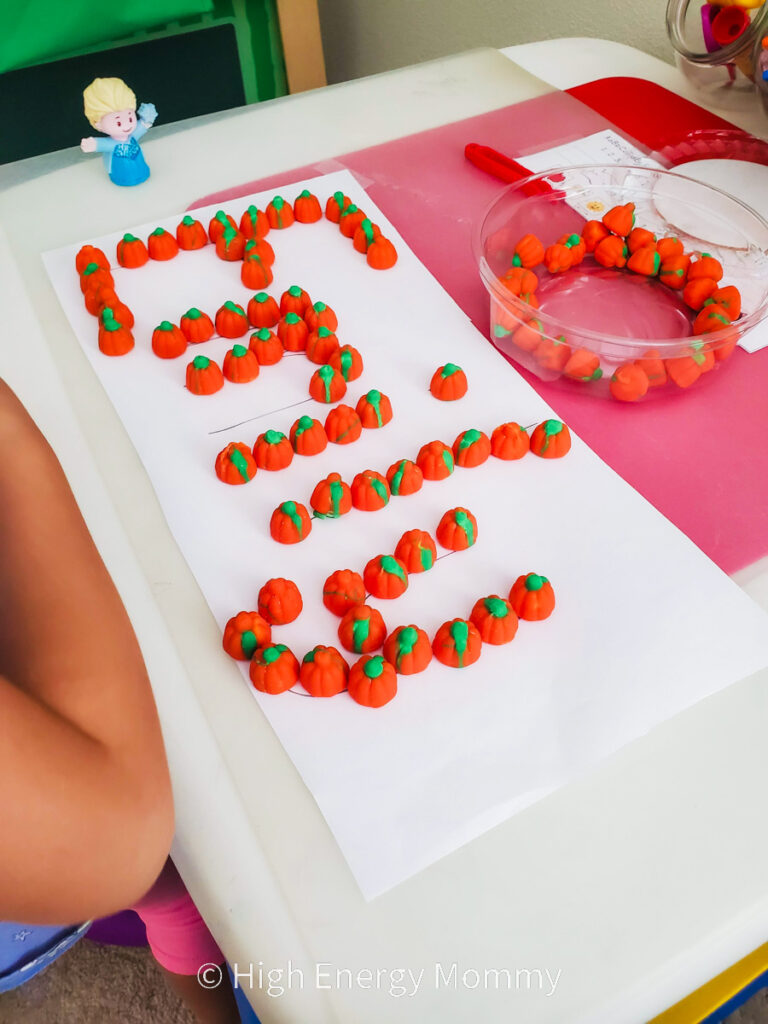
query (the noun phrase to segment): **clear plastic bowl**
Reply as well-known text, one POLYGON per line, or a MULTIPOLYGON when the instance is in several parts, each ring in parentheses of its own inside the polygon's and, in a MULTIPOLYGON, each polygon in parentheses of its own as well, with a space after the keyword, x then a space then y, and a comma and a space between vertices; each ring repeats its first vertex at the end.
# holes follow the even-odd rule
POLYGON ((616 371, 640 360, 675 360, 693 360, 700 373, 687 364, 673 364, 665 382, 659 385, 658 366, 643 400, 699 389, 721 378, 738 339, 768 316, 768 223, 754 211, 720 190, 666 170, 618 165, 558 168, 530 176, 506 188, 488 209, 475 229, 474 246, 480 274, 490 297, 490 335, 494 345, 539 378, 594 397, 618 397, 619 388, 610 385, 616 371), (567 235, 580 234, 588 219, 600 220, 611 207, 635 203, 636 227, 647 228, 659 237, 677 236, 688 255, 710 254, 720 261, 724 271, 720 286, 735 285, 741 293, 743 310, 738 320, 716 331, 694 337, 692 330, 695 314, 682 299, 682 292, 668 287, 657 278, 600 266, 588 253, 579 265, 561 273, 549 273, 543 264, 532 269, 538 280, 532 305, 509 289, 501 279, 513 264, 515 245, 528 232, 538 237, 546 248, 567 235), (575 365, 565 365, 565 356, 578 354, 575 364, 599 365, 587 379, 574 375, 575 365))

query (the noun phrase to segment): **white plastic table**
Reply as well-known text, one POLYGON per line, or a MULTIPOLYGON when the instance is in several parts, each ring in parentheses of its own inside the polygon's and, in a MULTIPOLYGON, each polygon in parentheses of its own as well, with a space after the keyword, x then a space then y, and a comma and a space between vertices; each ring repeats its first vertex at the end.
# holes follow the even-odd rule
MULTIPOLYGON (((465 1024, 467 1020, 635 1024, 658 1012, 763 942, 768 924, 768 823, 762 811, 763 781, 768 774, 765 732, 768 718, 767 673, 745 680, 655 730, 585 776, 366 905, 320 813, 233 666, 221 657, 219 633, 192 575, 177 550, 139 460, 62 316, 38 255, 44 249, 154 218, 218 188, 530 98, 547 88, 496 51, 480 51, 161 130, 146 145, 154 177, 138 190, 114 190, 100 166, 69 151, 0 170, 0 283, 3 326, 0 369, 24 400, 59 453, 92 532, 126 602, 150 670, 166 739, 176 798, 178 866, 231 963, 300 968, 289 991, 274 998, 257 991, 253 1000, 264 1023, 465 1024), (419 992, 397 998, 385 988, 317 988, 313 964, 353 969, 426 969, 419 992), (493 972, 475 988, 473 973, 507 969, 517 989, 497 992, 493 972), (436 964, 449 979, 455 962, 457 988, 435 986, 436 964), (273 145, 257 155, 252 138, 271 137, 273 145), (540 989, 537 970, 558 978, 553 996, 545 976, 540 989)), ((616 44, 580 40, 536 44, 509 51, 522 65, 557 70, 561 86, 617 70, 660 80, 661 63, 616 44), (580 61, 565 62, 576 41, 580 61)), ((768 608, 767 574, 756 567, 738 578, 768 608)))

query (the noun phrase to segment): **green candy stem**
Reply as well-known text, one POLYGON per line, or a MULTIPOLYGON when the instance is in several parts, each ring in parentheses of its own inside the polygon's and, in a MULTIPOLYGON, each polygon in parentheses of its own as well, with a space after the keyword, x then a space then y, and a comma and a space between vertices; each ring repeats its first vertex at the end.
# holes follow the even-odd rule
POLYGON ((369 678, 374 679, 380 677, 384 670, 384 658, 379 655, 370 658, 363 667, 364 674, 369 678))
POLYGON ((300 193, 298 198, 309 198, 311 194, 308 189, 303 189, 300 193))
POLYGON ((352 367, 353 362, 353 358, 350 352, 346 349, 341 352, 340 361, 341 372, 345 381, 349 381, 349 373, 352 367))
POLYGON ((383 421, 381 413, 381 401, 382 397, 381 392, 376 389, 372 389, 367 393, 366 398, 367 402, 373 407, 377 418, 377 426, 380 427, 383 425, 383 421))
POLYGON ((461 372, 461 368, 457 365, 452 363, 446 363, 443 368, 441 374, 441 378, 446 378, 458 372, 461 372))
POLYGON ((248 630, 241 635, 241 646, 244 654, 248 659, 252 658, 255 651, 258 646, 258 642, 257 638, 253 632, 248 630))
POLYGON ((340 503, 343 496, 343 488, 340 481, 331 481, 329 484, 329 490, 331 501, 332 515, 335 519, 340 516, 340 503))
POLYGON ((321 301, 317 301, 319 302, 315 302, 313 308, 316 313, 323 313, 327 309, 327 305, 321 301))
POLYGON ((370 621, 368 617, 361 619, 356 619, 353 624, 353 646, 355 653, 362 653, 362 648, 369 635, 370 621))
POLYGON ((272 200, 272 206, 276 211, 280 212, 285 204, 285 200, 281 196, 277 195, 272 200))
POLYGON ((297 298, 301 297, 302 291, 302 287, 295 285, 289 286, 288 292, 292 297, 297 298))
POLYGON ((184 319, 191 319, 195 320, 200 318, 202 315, 201 311, 195 307, 191 307, 184 315, 184 319))
POLYGON ((442 450, 442 457, 445 464, 449 472, 449 474, 453 472, 455 467, 453 455, 451 451, 447 447, 442 450))
POLYGON ((333 194, 333 198, 337 205, 339 210, 343 209, 344 203, 344 195, 342 191, 338 191, 333 194))
POLYGON ((475 429, 470 429, 465 431, 459 444, 459 451, 464 450, 470 447, 478 441, 479 441, 482 435, 480 431, 475 429))
POLYGON ((234 344, 232 351, 233 356, 237 358, 242 358, 247 354, 248 350, 247 348, 239 344, 234 344))
POLYGON ((254 300, 260 304, 262 304, 268 301, 269 297, 268 293, 264 292, 260 292, 254 295, 254 300))
POLYGON ((192 227, 195 223, 195 219, 186 214, 182 220, 182 224, 187 227, 192 227))
POLYGON ((251 219, 252 225, 256 222, 259 212, 257 207, 253 205, 249 205, 247 212, 250 219, 251 219))
POLYGON ((394 575, 404 583, 406 579, 405 574, 402 568, 398 562, 393 556, 386 555, 381 557, 381 567, 384 572, 390 575, 394 575))
POLYGON ((374 239, 373 226, 371 220, 367 218, 361 222, 361 227, 364 233, 366 241, 366 250, 373 243, 374 239))
POLYGON ((331 384, 335 370, 329 364, 324 364, 317 372, 324 385, 325 400, 326 404, 331 402, 331 384))
POLYGON ((391 493, 397 496, 400 492, 400 488, 402 484, 402 481, 408 460, 403 459, 400 463, 396 471, 393 475, 390 485, 391 493))
POLYGON ((130 243, 138 241, 138 239, 133 235, 129 233, 125 233, 123 237, 123 242, 130 243))
POLYGON ((223 210, 219 210, 215 215, 214 219, 226 227, 230 224, 229 220, 226 214, 223 210))
POLYGON ((299 536, 303 536, 303 526, 301 518, 298 513, 296 503, 293 501, 285 501, 280 507, 281 512, 288 516, 291 520, 296 529, 299 536))
POLYGON ((227 300, 224 304, 224 308, 241 316, 245 316, 243 309, 231 300, 227 300))
POLYGON ((489 614, 495 618, 505 618, 508 614, 508 608, 507 604, 503 599, 496 597, 485 598, 484 605, 489 614))
POLYGON ((310 416, 304 415, 298 421, 294 437, 297 437, 313 427, 314 420, 310 416))
POLYGON ((457 654, 459 667, 463 667, 463 660, 468 644, 468 637, 469 633, 468 624, 462 620, 457 620, 450 625, 449 633, 453 640, 457 654))
POLYGON ((230 455, 230 460, 244 481, 248 482, 250 478, 247 461, 241 452, 235 448, 230 455))
POLYGON ((278 444, 285 439, 285 435, 281 432, 270 429, 264 433, 264 440, 271 445, 278 444))
POLYGON ((475 541, 473 524, 465 512, 461 510, 457 510, 455 514, 455 520, 456 524, 465 534, 467 538, 468 546, 472 546, 475 541))
POLYGON ((432 551, 419 543, 420 559, 423 567, 425 571, 430 570, 434 563, 432 551))
POLYGON ((165 332, 169 332, 173 330, 173 324, 166 320, 159 324, 157 329, 165 332))
POLYGON ((161 236, 167 232, 164 231, 166 230, 161 227, 157 227, 151 234, 157 237, 161 236))
POLYGON ((531 572, 525 579, 525 586, 528 591, 537 591, 541 590, 544 584, 548 582, 547 578, 531 572))
POLYGON ((199 355, 193 359, 193 367, 198 370, 203 370, 207 368, 210 364, 210 360, 207 356, 199 355))
POLYGON ((396 659, 396 669, 400 669, 402 658, 412 653, 418 640, 418 631, 411 625, 400 630, 397 636, 398 652, 396 659))
POLYGON ((287 324, 294 325, 301 322, 301 317, 295 313, 289 312, 285 317, 285 321, 287 324))
POLYGON ((278 644, 265 648, 262 653, 262 657, 265 664, 271 664, 277 661, 280 657, 287 649, 286 645, 278 644))
POLYGON ((378 479, 374 477, 368 479, 371 487, 377 495, 384 505, 388 504, 389 496, 386 486, 378 479))
POLYGON ((256 338, 261 341, 269 341, 272 335, 268 328, 260 328, 255 334, 256 338))
POLYGON ((542 452, 546 451, 551 437, 559 434, 563 428, 563 423, 553 419, 548 419, 544 424, 545 441, 542 447, 542 452))

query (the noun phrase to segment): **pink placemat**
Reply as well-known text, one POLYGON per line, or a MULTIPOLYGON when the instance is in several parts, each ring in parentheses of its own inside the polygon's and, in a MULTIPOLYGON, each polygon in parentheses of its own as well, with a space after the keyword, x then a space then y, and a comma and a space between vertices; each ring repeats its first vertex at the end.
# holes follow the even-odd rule
MULTIPOLYGON (((725 377, 698 391, 633 407, 567 394, 519 370, 549 404, 605 461, 729 574, 768 554, 768 349, 749 355, 737 349, 725 377)), ((471 228, 502 186, 466 162, 462 153, 467 142, 484 143, 511 155, 525 155, 616 125, 563 92, 546 96, 316 164, 247 183, 195 201, 192 208, 291 183, 342 166, 353 171, 377 205, 396 226, 410 247, 487 338, 489 333, 489 303, 471 249, 471 228)), ((563 528, 568 529, 567 507, 570 500, 590 501, 588 494, 563 496, 563 528)))

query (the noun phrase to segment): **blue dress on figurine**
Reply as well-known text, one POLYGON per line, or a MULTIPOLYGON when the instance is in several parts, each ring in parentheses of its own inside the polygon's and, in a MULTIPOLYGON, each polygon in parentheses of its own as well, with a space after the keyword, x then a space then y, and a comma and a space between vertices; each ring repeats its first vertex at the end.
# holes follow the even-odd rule
POLYGON ((129 138, 123 143, 108 137, 96 138, 96 152, 102 152, 106 169, 111 181, 118 186, 134 186, 147 180, 150 175, 150 170, 144 158, 139 142, 155 120, 157 113, 153 104, 145 103, 138 109, 139 119, 137 126, 129 138))

